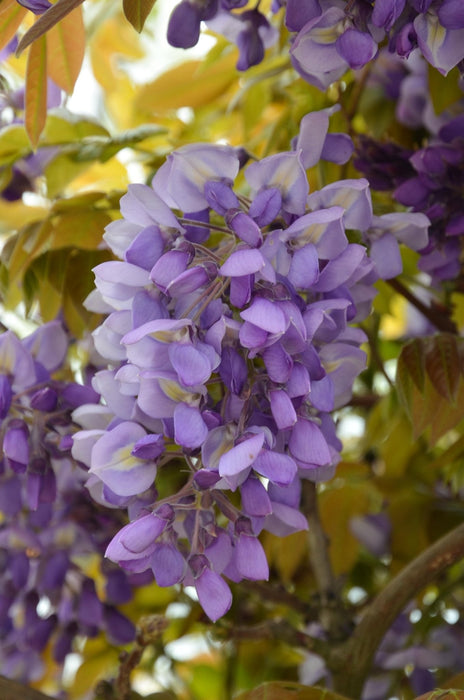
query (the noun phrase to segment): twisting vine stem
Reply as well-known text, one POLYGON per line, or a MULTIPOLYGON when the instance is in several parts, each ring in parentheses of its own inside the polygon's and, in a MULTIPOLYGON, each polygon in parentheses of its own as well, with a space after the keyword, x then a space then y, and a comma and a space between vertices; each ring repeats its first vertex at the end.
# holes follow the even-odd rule
POLYGON ((464 557, 464 522, 433 544, 406 566, 378 595, 367 609, 352 635, 347 641, 334 648, 329 657, 328 663, 333 672, 335 689, 352 698, 360 698, 366 677, 369 673, 377 650, 385 634, 406 605, 419 594, 421 590, 447 569, 464 557))

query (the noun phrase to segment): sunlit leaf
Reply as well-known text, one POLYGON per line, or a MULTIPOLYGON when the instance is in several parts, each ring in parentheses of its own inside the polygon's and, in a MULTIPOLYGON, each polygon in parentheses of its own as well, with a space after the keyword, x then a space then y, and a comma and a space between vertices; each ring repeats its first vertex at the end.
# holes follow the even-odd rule
POLYGON ((93 72, 96 79, 104 89, 107 95, 120 89, 119 80, 125 75, 122 71, 119 61, 115 61, 115 56, 122 56, 130 60, 142 58, 144 54, 141 47, 140 37, 133 30, 127 22, 122 20, 122 14, 107 18, 101 25, 93 37, 89 46, 93 72))
POLYGON ((26 206, 21 200, 10 202, 0 198, 0 232, 6 231, 14 229, 18 229, 34 221, 42 220, 47 214, 47 209, 39 206, 26 206))
POLYGON ((27 10, 16 2, 16 0, 3 0, 0 4, 0 49, 4 48, 14 36, 27 12, 27 10))
POLYGON ((85 32, 82 15, 82 8, 78 7, 51 28, 48 35, 47 42, 48 53, 47 58, 48 76, 60 87, 68 93, 72 93, 75 83, 80 72, 84 56, 85 46, 85 32))
POLYGON ((154 81, 142 87, 139 92, 136 99, 136 107, 144 112, 161 114, 185 106, 194 108, 209 104, 224 93, 237 77, 237 72, 235 68, 236 58, 235 52, 221 57, 218 61, 204 69, 202 62, 197 60, 186 62, 164 73, 154 81))
POLYGON ((27 134, 23 125, 14 124, 4 127, 0 132, 0 166, 12 163, 31 152, 31 146, 27 134))
POLYGON ((34 148, 37 144, 45 123, 46 118, 47 100, 47 75, 46 71, 47 57, 47 46, 45 37, 42 37, 34 43, 29 52, 27 64, 25 96, 25 124, 27 133, 34 148))
POLYGON ((26 48, 42 36, 83 2, 85 0, 58 0, 47 11, 40 15, 34 24, 24 35, 20 41, 17 48, 17 56, 26 48))
POLYGON ((129 182, 128 174, 124 165, 117 158, 112 158, 111 160, 103 163, 97 162, 93 163, 83 172, 72 180, 69 187, 73 192, 77 192, 91 188, 118 190, 122 191, 127 189, 129 182))
POLYGON ((138 32, 142 31, 144 24, 154 5, 156 0, 123 0, 123 7, 124 13, 127 19, 138 32))
POLYGON ((48 114, 42 140, 43 145, 53 145, 79 142, 83 139, 90 136, 109 136, 108 131, 101 125, 91 118, 76 114, 60 109, 52 112, 48 114))

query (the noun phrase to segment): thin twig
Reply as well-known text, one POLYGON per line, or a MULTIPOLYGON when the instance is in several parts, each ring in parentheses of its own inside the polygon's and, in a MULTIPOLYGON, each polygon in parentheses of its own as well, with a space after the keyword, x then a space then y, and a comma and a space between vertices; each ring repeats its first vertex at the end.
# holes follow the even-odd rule
POLYGON ((457 329, 455 323, 442 310, 438 311, 433 308, 426 305, 413 294, 402 282, 397 279, 390 279, 387 282, 396 292, 404 297, 410 303, 439 330, 452 333, 457 335, 457 329))
POLYGON ((116 682, 116 697, 120 700, 129 700, 131 695, 131 673, 139 664, 146 647, 157 641, 161 636, 167 625, 167 620, 163 617, 159 615, 152 615, 141 619, 139 623, 139 629, 136 640, 131 651, 122 653, 120 657, 120 664, 118 676, 116 682))

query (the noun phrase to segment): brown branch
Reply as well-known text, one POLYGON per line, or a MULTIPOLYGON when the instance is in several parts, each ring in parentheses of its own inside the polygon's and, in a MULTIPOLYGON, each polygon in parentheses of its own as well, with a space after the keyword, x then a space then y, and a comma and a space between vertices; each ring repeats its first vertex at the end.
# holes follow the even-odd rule
POLYGON ((455 334, 457 333, 456 325, 446 313, 444 309, 436 309, 425 304, 419 299, 401 282, 397 279, 391 279, 386 281, 397 293, 401 295, 412 305, 439 330, 455 334))
POLYGON ((352 698, 359 698, 366 678, 370 670, 376 653, 385 634, 409 601, 413 600, 421 590, 452 565, 464 557, 464 522, 438 540, 406 566, 379 594, 368 608, 350 639, 333 651, 329 662, 334 673, 334 681, 335 689, 352 698))
POLYGON ((317 615, 319 608, 314 605, 314 609, 310 609, 308 615, 308 604, 292 593, 288 592, 283 586, 271 586, 269 582, 251 581, 247 581, 246 590, 256 594, 262 600, 285 605, 306 617, 306 619, 314 620, 318 619, 317 615))
POLYGON ((139 620, 139 628, 136 640, 130 652, 123 652, 120 656, 120 664, 118 676, 115 683, 116 697, 119 700, 129 700, 131 696, 131 676, 132 672, 139 664, 146 647, 156 642, 161 636, 168 624, 166 618, 159 615, 145 616, 139 620))
MULTIPOLYGON (((301 630, 296 629, 291 623, 284 619, 278 619, 274 620, 268 620, 258 624, 250 626, 232 626, 227 631, 227 636, 222 637, 225 639, 238 641, 249 640, 261 640, 266 639, 279 641, 287 644, 292 647, 299 647, 320 655, 325 658, 329 655, 331 647, 330 643, 322 639, 314 637, 301 630)), ((220 634, 217 638, 222 638, 220 634)))
POLYGON ((51 700, 51 697, 35 689, 22 684, 14 680, 1 676, 0 677, 0 696, 1 700, 51 700))

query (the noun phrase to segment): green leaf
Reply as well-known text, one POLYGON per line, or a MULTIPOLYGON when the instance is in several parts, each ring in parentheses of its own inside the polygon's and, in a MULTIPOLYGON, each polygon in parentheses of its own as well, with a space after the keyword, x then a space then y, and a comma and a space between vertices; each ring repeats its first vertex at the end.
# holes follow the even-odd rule
POLYGON ((254 689, 238 695, 235 700, 347 700, 345 697, 324 688, 305 686, 294 682, 276 681, 272 681, 261 685, 254 689))
POLYGON ((26 132, 24 126, 15 124, 16 125, 10 125, 0 130, 0 166, 12 163, 30 153, 31 146, 26 132))
POLYGON ((142 31, 144 24, 154 5, 156 0, 123 0, 123 10, 126 18, 136 30, 139 34, 142 31))
POLYGON ((89 118, 59 109, 49 113, 47 119, 41 142, 41 145, 55 145, 79 142, 83 139, 90 136, 98 136, 109 137, 108 131, 98 123, 89 118))
POLYGON ((435 113, 438 115, 452 104, 456 102, 462 98, 462 92, 459 83, 460 76, 459 69, 455 66, 445 77, 435 68, 428 64, 428 76, 429 92, 433 105, 435 113))

